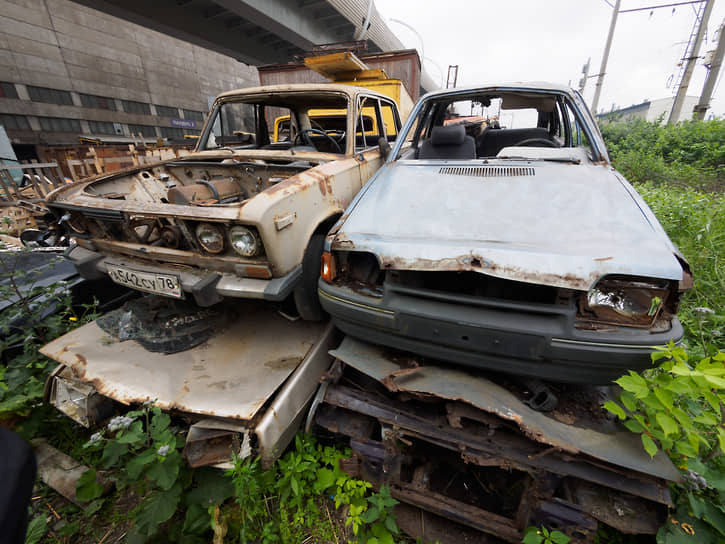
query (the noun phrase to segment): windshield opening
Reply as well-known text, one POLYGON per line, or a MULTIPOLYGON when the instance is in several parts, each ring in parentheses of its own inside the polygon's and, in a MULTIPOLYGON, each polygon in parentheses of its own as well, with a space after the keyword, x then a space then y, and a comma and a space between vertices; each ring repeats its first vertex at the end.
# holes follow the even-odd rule
POLYGON ((348 101, 346 95, 331 93, 287 93, 273 96, 228 98, 216 104, 199 142, 197 150, 231 149, 272 149, 344 153, 346 148, 345 138, 347 125, 348 101))
POLYGON ((593 157, 593 151, 582 121, 576 109, 564 94, 555 92, 546 93, 527 91, 481 92, 469 95, 431 97, 426 103, 411 126, 409 133, 403 136, 404 140, 412 142, 411 148, 402 150, 406 159, 431 159, 464 160, 496 158, 540 158, 546 160, 571 160, 575 163, 584 157, 593 157))

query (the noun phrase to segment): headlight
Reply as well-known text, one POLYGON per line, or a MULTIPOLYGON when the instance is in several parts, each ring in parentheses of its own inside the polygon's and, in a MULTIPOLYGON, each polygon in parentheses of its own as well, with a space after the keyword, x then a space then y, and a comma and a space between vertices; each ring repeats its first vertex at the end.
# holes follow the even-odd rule
POLYGON ((229 240, 231 245, 235 252, 244 257, 251 257, 256 255, 259 253, 261 245, 259 238, 252 230, 242 226, 235 226, 230 229, 229 234, 229 240))
POLYGON ((642 327, 650 327, 657 317, 668 295, 667 282, 663 281, 654 281, 606 278, 599 282, 583 296, 579 317, 596 323, 642 327))
POLYGON ((218 226, 207 223, 200 223, 196 229, 196 236, 199 243, 207 252, 216 254, 224 250, 224 237, 222 229, 218 226))

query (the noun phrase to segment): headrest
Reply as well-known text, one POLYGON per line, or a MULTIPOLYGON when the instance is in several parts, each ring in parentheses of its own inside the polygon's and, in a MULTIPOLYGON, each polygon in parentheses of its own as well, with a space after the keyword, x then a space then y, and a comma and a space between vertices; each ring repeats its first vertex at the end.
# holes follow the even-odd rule
POLYGON ((434 127, 432 130, 431 142, 433 146, 460 145, 464 143, 466 133, 463 125, 459 124, 458 125, 442 126, 434 127))

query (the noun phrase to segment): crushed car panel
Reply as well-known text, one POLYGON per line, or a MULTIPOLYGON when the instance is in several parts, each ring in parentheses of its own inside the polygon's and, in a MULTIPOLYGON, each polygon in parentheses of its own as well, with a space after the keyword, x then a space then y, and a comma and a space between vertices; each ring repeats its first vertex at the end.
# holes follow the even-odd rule
MULTIPOLYGON (((315 424, 334 436, 347 438, 353 455, 342 463, 343 470, 379 485, 388 485, 394 498, 421 509, 510 542, 521 542, 525 528, 531 525, 554 527, 568 534, 575 543, 594 543, 599 521, 628 534, 655 534, 673 504, 668 489, 669 482, 679 480, 679 473, 664 454, 652 460, 620 429, 609 429, 606 420, 594 425, 581 398, 587 392, 597 398, 597 391, 584 388, 576 393, 572 411, 546 416, 528 409, 519 396, 487 378, 434 365, 398 351, 374 346, 347 338, 333 353, 337 358, 313 405, 315 424), (571 418, 566 423, 556 418, 571 418)), ((602 415, 599 403, 589 409, 602 415)))
POLYGON ((121 341, 105 332, 93 321, 53 341, 42 348, 42 353, 70 368, 75 378, 93 386, 98 393, 123 404, 132 404, 153 400, 163 409, 250 422, 305 358, 323 331, 323 325, 303 321, 291 322, 277 314, 275 310, 260 304, 246 307, 249 317, 230 321, 224 330, 198 346, 177 353, 153 354, 135 340, 121 341))
POLYGON ((427 364, 405 368, 390 357, 390 350, 346 336, 339 347, 329 353, 350 366, 378 380, 392 392, 405 392, 463 402, 507 420, 514 422, 526 436, 551 446, 562 452, 577 454, 583 453, 597 459, 642 473, 673 481, 679 480, 679 473, 665 454, 659 451, 653 459, 642 449, 639 437, 624 429, 614 431, 605 424, 592 425, 592 421, 587 421, 587 426, 566 424, 528 406, 511 391, 480 375, 475 375, 464 371, 427 364))

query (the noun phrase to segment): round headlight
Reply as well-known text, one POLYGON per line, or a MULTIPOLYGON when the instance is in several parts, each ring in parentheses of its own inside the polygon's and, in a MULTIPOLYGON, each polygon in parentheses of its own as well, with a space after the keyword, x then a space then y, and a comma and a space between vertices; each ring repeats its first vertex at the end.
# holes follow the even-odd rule
POLYGON ((255 233, 251 230, 242 226, 235 226, 230 229, 229 234, 229 239, 232 247, 240 256, 249 257, 255 256, 259 252, 261 244, 255 233))
POLYGON ((220 253, 224 248, 224 237, 222 229, 218 226, 207 223, 200 223, 196 229, 196 236, 199 243, 203 248, 205 250, 210 253, 220 253))

